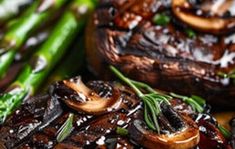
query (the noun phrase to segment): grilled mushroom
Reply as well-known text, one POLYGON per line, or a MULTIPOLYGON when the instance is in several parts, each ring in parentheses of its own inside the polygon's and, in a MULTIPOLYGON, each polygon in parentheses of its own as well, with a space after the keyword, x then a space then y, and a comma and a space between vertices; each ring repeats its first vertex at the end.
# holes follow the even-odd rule
POLYGON ((214 2, 210 1, 196 2, 192 2, 185 0, 172 0, 172 10, 175 15, 176 16, 182 21, 191 27, 198 30, 205 32, 219 34, 223 33, 227 33, 235 29, 235 17, 231 16, 231 7, 234 5, 232 0, 228 0, 223 2, 224 3, 219 3, 222 1, 216 1, 214 2), (196 10, 196 12, 192 11, 196 10))
POLYGON ((80 77, 78 77, 73 79, 67 80, 65 80, 54 85, 51 90, 51 93, 53 97, 58 98, 65 102, 66 105, 75 110, 83 113, 97 115, 113 111, 119 109, 122 102, 122 99, 119 90, 115 88, 112 88, 111 95, 106 97, 107 96, 104 97, 96 92, 95 91, 96 89, 93 90, 87 87, 82 81, 80 77))
POLYGON ((217 127, 218 123, 211 115, 207 114, 198 114, 198 115, 195 121, 197 124, 199 128, 200 132, 200 141, 198 145, 199 148, 216 148, 231 149, 231 147, 228 143, 227 141, 223 135, 217 127))
POLYGON ((198 128, 196 124, 189 116, 185 114, 181 114, 177 112, 169 105, 161 105, 162 114, 160 118, 159 116, 159 121, 162 129, 160 134, 159 134, 148 129, 146 127, 145 123, 141 120, 135 119, 129 127, 130 138, 147 148, 151 148, 154 146, 155 148, 168 149, 186 149, 195 147, 199 142, 199 132, 198 128))
POLYGON ((138 120, 134 120, 131 126, 130 127, 131 130, 129 131, 132 139, 134 139, 142 145, 147 148, 150 148, 154 146, 155 148, 168 149, 186 149, 191 148, 197 145, 199 141, 199 132, 197 127, 193 121, 186 116, 185 115, 184 120, 188 123, 186 127, 182 130, 174 133, 168 134, 162 134, 158 135, 158 134, 145 128, 144 124, 142 121, 138 120))

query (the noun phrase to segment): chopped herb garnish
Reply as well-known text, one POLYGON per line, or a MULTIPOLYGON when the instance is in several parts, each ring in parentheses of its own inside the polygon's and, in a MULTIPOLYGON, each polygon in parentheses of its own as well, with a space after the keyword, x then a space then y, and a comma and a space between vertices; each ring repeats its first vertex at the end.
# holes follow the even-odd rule
POLYGON ((74 114, 70 113, 67 120, 65 122, 60 128, 57 133, 58 134, 56 139, 57 139, 58 142, 62 142, 65 138, 69 136, 73 129, 73 120, 74 114))
POLYGON ((196 33, 191 29, 186 29, 185 32, 189 38, 193 38, 196 37, 196 33))
POLYGON ((230 138, 231 134, 227 129, 222 126, 223 125, 218 124, 218 128, 225 138, 230 138))
POLYGON ((126 129, 121 127, 117 127, 116 129, 116 133, 122 136, 124 136, 128 135, 128 130, 126 129))
POLYGON ((161 112, 160 104, 164 103, 170 105, 169 99, 170 100, 174 97, 175 97, 184 101, 192 107, 195 111, 199 112, 203 112, 203 107, 201 106, 205 104, 205 102, 203 99, 199 97, 194 95, 195 96, 190 97, 179 95, 172 93, 169 95, 158 92, 152 88, 148 85, 144 83, 132 80, 126 77, 118 70, 114 67, 110 65, 110 68, 115 75, 120 79, 131 87, 136 93, 139 98, 143 101, 144 105, 144 119, 148 128, 160 133, 160 129, 158 121, 158 117, 161 112))
POLYGON ((153 21, 156 25, 167 25, 170 21, 170 17, 164 14, 156 14, 155 16, 154 14, 153 21))

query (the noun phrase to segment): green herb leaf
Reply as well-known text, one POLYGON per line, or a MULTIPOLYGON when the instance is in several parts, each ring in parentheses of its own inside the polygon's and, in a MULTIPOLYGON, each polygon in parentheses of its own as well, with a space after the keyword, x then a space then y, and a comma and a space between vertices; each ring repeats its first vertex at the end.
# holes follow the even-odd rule
POLYGON ((168 101, 170 100, 174 97, 175 97, 182 100, 186 103, 190 105, 194 110, 200 113, 204 111, 203 107, 205 103, 205 100, 198 96, 192 95, 194 96, 189 97, 180 95, 174 93, 170 93, 170 95, 164 94, 165 93, 160 93, 155 90, 148 85, 144 83, 133 80, 130 79, 126 77, 118 70, 114 67, 110 66, 111 71, 121 80, 131 87, 135 92, 139 98, 143 101, 144 105, 144 119, 148 128, 159 133, 160 133, 160 128, 158 120, 158 116, 162 113, 161 112, 160 104, 164 102, 164 103, 169 105, 172 104, 168 101))
POLYGON ((194 96, 189 97, 180 95, 174 93, 170 93, 171 96, 182 100, 191 106, 194 110, 195 111, 200 112, 198 113, 202 113, 204 111, 203 107, 205 103, 205 100, 202 98, 198 96, 192 95, 194 96))
MULTIPOLYGON (((141 82, 134 81, 126 77, 118 70, 115 67, 111 66, 110 67, 111 71, 124 82, 132 88, 136 93, 139 98, 144 102, 145 108, 145 116, 144 118, 146 123, 149 128, 160 133, 160 128, 157 119, 160 109, 159 110, 160 106, 157 104, 160 104, 159 101, 165 101, 158 98, 159 93, 158 93, 148 85, 141 82), (142 90, 151 94, 151 96, 149 96, 150 94, 144 94, 142 91, 142 90), (152 95, 156 95, 156 97, 154 96, 152 95)), ((166 104, 169 104, 169 102, 166 102, 166 104)))
POLYGON ((186 29, 185 32, 189 38, 193 38, 196 37, 196 33, 191 29, 186 29))
POLYGON ((231 134, 228 130, 221 125, 219 123, 218 128, 225 138, 230 138, 231 134))
POLYGON ((153 21, 156 25, 167 25, 170 21, 170 17, 164 14, 156 14, 155 16, 154 14, 153 21))
POLYGON ((70 113, 68 118, 58 131, 57 134, 58 134, 56 139, 57 139, 58 142, 62 142, 65 138, 69 136, 73 129, 73 120, 74 114, 70 113))
POLYGON ((128 135, 128 130, 124 128, 120 127, 117 127, 116 132, 118 134, 122 136, 124 136, 128 135))

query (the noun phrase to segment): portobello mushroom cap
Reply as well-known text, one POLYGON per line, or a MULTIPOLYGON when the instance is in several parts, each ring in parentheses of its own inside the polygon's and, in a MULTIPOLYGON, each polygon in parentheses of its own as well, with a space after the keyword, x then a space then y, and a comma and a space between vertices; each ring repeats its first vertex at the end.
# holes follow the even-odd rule
MULTIPOLYGON (((178 1, 162 0, 100 0, 100 5, 95 11, 88 24, 86 34, 86 51, 89 70, 101 78, 110 79, 114 79, 106 65, 113 65, 123 72, 124 74, 133 79, 145 82, 159 89, 184 94, 195 94, 204 97, 211 104, 226 108, 231 108, 235 107, 235 90, 234 79, 225 77, 219 74, 229 74, 234 73, 235 63, 235 33, 232 28, 223 25, 215 28, 209 24, 202 26, 203 24, 199 22, 191 22, 192 19, 181 18, 180 15, 185 14, 184 9, 178 12, 178 7, 182 8, 178 1), (166 25, 158 25, 152 20, 156 14, 159 15, 165 15, 170 18, 170 22, 166 25), (187 32, 190 28, 196 36, 190 37, 187 32), (222 35, 218 35, 219 31, 222 35)), ((231 17, 227 18, 219 13, 212 14, 208 17, 200 16, 195 15, 193 9, 201 6, 189 0, 191 7, 187 7, 187 11, 192 9, 193 13, 186 17, 198 17, 202 22, 210 18, 215 19, 222 19, 222 23, 233 18, 231 17)), ((205 14, 210 14, 209 10, 205 10, 205 14)))

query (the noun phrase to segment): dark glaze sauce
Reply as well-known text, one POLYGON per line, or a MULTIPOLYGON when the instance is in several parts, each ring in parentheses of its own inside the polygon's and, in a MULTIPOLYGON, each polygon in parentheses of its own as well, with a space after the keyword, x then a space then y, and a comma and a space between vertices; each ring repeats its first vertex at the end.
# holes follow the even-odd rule
MULTIPOLYGON (((102 140, 110 141, 109 138, 117 138, 116 143, 126 141, 132 148, 134 145, 127 140, 117 137, 121 137, 115 133, 116 129, 118 126, 122 127, 128 124, 132 119, 136 112, 140 107, 140 102, 134 94, 123 86, 115 85, 115 88, 120 88, 122 91, 123 103, 122 107, 119 111, 108 113, 104 115, 96 116, 78 113, 63 104, 57 104, 57 99, 53 96, 37 96, 34 98, 27 100, 7 121, 0 129, 0 147, 11 148, 31 149, 32 148, 91 148, 105 145, 102 140), (75 116, 73 122, 74 129, 70 135, 63 141, 59 143, 56 140, 57 135, 60 128, 68 118, 68 112, 72 112, 75 116)), ((111 96, 114 84, 101 81, 92 81, 86 84, 102 97, 111 96)), ((56 96, 70 97, 75 93, 67 91, 60 92, 62 89, 69 90, 60 84, 62 86, 60 91, 53 87, 49 90, 54 90, 61 93, 56 96)), ((72 81, 77 79, 75 77, 72 81)), ((54 86, 58 86, 58 84, 54 86)))
MULTIPOLYGON (((217 35, 210 33, 204 33, 195 30, 183 22, 177 19, 171 10, 171 1, 157 0, 136 0, 132 1, 124 0, 121 1, 115 0, 108 1, 102 0, 99 7, 94 14, 87 29, 87 52, 90 69, 101 77, 107 76, 104 64, 112 64, 119 68, 130 77, 139 80, 144 81, 158 88, 186 94, 197 94, 204 97, 213 104, 230 106, 231 108, 235 95, 235 87, 232 79, 222 77, 218 75, 219 72, 230 73, 235 67, 235 42, 233 39, 235 36, 232 31, 228 34, 217 35), (161 14, 163 13, 170 17, 171 21, 166 26, 155 25, 152 19, 155 14, 161 14), (192 29, 197 35, 191 39, 186 32, 187 29, 192 29)), ((193 4, 197 2, 189 1, 193 6, 190 10, 196 10, 203 4, 193 4)), ((203 13, 209 15, 208 10, 203 13)), ((216 14, 209 17, 217 17, 216 14)), ((222 18, 225 16, 218 16, 222 18)))
MULTIPOLYGON (((60 98, 70 97, 76 92, 68 91, 72 88, 66 88, 61 81, 51 86, 51 87, 48 95, 34 97, 27 100, 24 103, 13 115, 8 118, 5 124, 0 127, 0 148, 19 149, 25 149, 44 148, 48 149, 53 148, 57 149, 66 148, 72 149, 85 148, 125 148, 129 149, 136 148, 141 148, 140 144, 137 140, 142 138, 142 134, 138 134, 139 138, 133 138, 134 132, 131 131, 131 125, 136 120, 143 122, 143 111, 142 104, 135 94, 129 88, 113 82, 95 81, 91 81, 86 84, 91 89, 102 97, 107 97, 112 95, 114 89, 118 89, 120 92, 123 99, 120 110, 112 111, 99 115, 92 115, 76 111, 65 105, 60 98), (61 142, 57 141, 58 132, 68 118, 69 113, 73 113, 74 115, 72 132, 61 142), (116 132, 118 126, 129 130, 128 135, 121 135, 116 132)), ((205 136, 199 144, 200 149, 205 149, 204 145, 210 143, 215 146, 229 147, 226 141, 216 127, 217 123, 213 118, 208 115, 199 115, 192 110, 192 108, 178 99, 172 99, 171 102, 172 107, 167 109, 167 105, 163 105, 163 116, 159 118, 161 127, 161 134, 169 134, 176 131, 181 131, 182 127, 184 130, 185 122, 175 111, 179 113, 188 115, 195 120, 202 129, 200 135, 205 136)), ((76 83, 77 78, 74 78, 67 81, 72 81, 76 83)), ((150 131, 145 124, 144 128, 150 131)))

